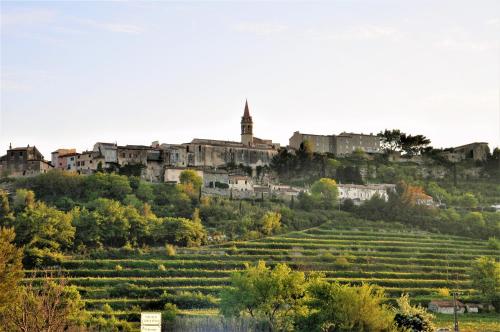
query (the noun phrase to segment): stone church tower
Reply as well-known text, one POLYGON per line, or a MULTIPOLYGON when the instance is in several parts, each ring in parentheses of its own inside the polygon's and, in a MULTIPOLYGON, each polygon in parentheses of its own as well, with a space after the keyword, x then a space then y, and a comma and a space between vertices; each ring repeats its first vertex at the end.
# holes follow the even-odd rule
POLYGON ((252 146, 253 144, 253 121, 249 111, 248 104, 246 100, 244 112, 243 116, 241 120, 241 143, 247 146, 252 146))

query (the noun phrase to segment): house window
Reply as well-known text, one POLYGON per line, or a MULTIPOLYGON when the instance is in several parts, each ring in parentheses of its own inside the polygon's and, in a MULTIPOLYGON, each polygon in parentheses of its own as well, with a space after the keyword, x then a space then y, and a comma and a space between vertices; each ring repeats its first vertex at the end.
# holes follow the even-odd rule
POLYGON ((23 152, 20 152, 19 155, 21 158, 23 156, 23 152))

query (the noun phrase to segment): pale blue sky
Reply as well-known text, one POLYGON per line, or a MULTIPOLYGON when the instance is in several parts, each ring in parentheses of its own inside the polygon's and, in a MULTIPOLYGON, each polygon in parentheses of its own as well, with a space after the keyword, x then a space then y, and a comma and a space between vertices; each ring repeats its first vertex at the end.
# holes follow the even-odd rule
POLYGON ((286 144, 295 130, 308 133, 333 134, 343 131, 375 133, 385 128, 399 128, 410 133, 420 133, 430 137, 435 147, 446 147, 476 141, 488 141, 491 147, 500 145, 500 101, 500 0, 447 1, 382 1, 361 1, 295 2, 42 2, 1 2, 1 76, 0 155, 11 141, 15 147, 35 143, 48 159, 50 151, 60 147, 91 148, 95 141, 116 141, 120 144, 148 144, 154 140, 172 143, 189 142, 193 137, 239 140, 239 123, 246 97, 254 120, 254 135, 286 144))

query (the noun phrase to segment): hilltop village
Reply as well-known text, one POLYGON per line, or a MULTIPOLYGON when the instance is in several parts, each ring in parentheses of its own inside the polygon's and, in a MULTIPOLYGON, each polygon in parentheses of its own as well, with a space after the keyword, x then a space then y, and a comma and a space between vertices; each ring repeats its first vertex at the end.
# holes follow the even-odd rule
MULTIPOLYGON (((155 183, 163 182, 178 183, 181 172, 187 169, 195 170, 203 179, 204 184, 202 190, 206 194, 246 198, 267 195, 277 195, 283 198, 289 198, 308 188, 298 186, 282 185, 270 175, 268 171, 273 159, 281 150, 294 155, 307 142, 308 147, 313 153, 327 155, 337 158, 347 157, 356 153, 362 153, 369 158, 373 158, 384 153, 380 135, 344 132, 337 135, 327 135, 307 134, 297 131, 290 137, 288 146, 284 147, 270 139, 264 139, 254 136, 254 122, 247 101, 241 119, 241 142, 194 138, 190 143, 175 144, 152 142, 150 146, 140 145, 119 145, 115 142, 96 142, 91 150, 78 152, 73 148, 60 148, 52 152, 50 161, 46 160, 35 146, 17 147, 9 146, 6 155, 0 157, 0 177, 26 177, 44 173, 52 169, 56 169, 87 175, 100 171, 124 171, 131 175, 136 175, 147 181, 155 183)), ((388 189, 394 189, 395 184, 373 184, 367 185, 338 183, 340 199, 350 198, 356 202, 368 200, 376 194, 386 199, 388 189)), ((480 143, 468 144, 443 151, 441 155, 448 160, 454 162, 468 159, 478 161, 485 161, 489 154, 488 143, 480 143)), ((408 162, 408 159, 401 159, 401 153, 392 153, 390 157, 392 161, 408 162)), ((433 204, 432 197, 425 195, 420 200, 427 205, 433 204)), ((411 160, 418 162, 420 156, 416 155, 411 160)))

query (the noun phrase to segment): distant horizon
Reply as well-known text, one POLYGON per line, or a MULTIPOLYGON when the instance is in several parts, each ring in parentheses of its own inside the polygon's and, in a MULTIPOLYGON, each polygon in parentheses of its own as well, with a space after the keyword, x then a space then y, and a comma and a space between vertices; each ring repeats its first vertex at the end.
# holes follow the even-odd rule
POLYGON ((471 1, 459 0, 405 2, 353 0, 323 3, 217 2, 59 2, 1 1, 0 6, 1 67, 0 104, 0 155, 9 146, 37 145, 45 157, 58 148, 73 147, 80 151, 91 148, 96 141, 148 145, 153 141, 178 144, 197 138, 239 141, 241 115, 247 98, 254 121, 254 135, 286 145, 294 131, 328 136, 342 132, 373 133, 395 128, 407 133, 426 135, 437 149, 477 142, 487 142, 492 150, 500 144, 500 1, 490 0, 471 1))

